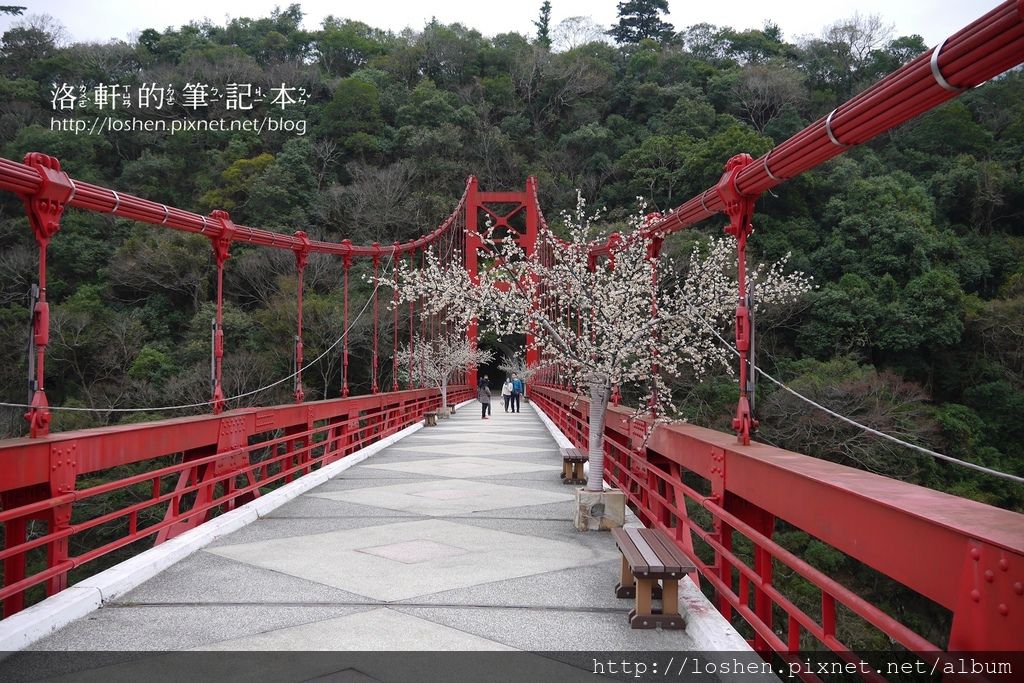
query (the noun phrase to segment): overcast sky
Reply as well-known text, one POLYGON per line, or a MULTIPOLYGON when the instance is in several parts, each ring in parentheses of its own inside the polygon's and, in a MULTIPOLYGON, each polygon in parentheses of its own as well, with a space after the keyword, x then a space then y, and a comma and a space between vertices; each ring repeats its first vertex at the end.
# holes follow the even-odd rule
MULTIPOLYGON (((760 28, 768 18, 781 26, 787 41, 806 34, 817 34, 826 25, 859 11, 862 15, 876 13, 895 26, 897 35, 921 34, 930 47, 999 4, 996 0, 941 0, 930 2, 907 0, 756 1, 752 0, 670 0, 669 20, 678 29, 701 22, 737 28, 760 28)), ((123 39, 142 29, 178 26, 204 17, 222 25, 230 17, 263 17, 276 6, 288 6, 289 0, 7 0, 11 4, 28 5, 27 14, 49 14, 65 25, 74 41, 101 41, 123 39)), ((443 23, 459 22, 489 35, 510 31, 531 34, 541 0, 498 2, 491 0, 385 0, 353 2, 349 0, 306 0, 302 2, 306 28, 316 28, 327 14, 359 20, 376 27, 397 30, 407 27, 419 29, 433 16, 443 23)), ((588 15, 601 25, 611 25, 616 15, 617 0, 552 0, 552 26, 570 16, 588 15)), ((0 18, 0 30, 5 30, 16 19, 0 18)))

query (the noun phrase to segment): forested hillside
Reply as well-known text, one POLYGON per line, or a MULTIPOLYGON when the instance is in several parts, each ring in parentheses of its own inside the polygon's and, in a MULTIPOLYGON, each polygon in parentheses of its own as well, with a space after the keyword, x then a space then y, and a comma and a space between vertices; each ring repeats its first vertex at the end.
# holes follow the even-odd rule
MULTIPOLYGON (((55 23, 28 18, 3 34, 0 50, 0 153, 15 160, 32 150, 56 156, 72 176, 197 212, 227 209, 236 223, 359 243, 408 239, 432 229, 454 206, 470 173, 487 189, 516 189, 535 174, 549 219, 575 204, 577 187, 592 205, 608 207, 610 228, 643 198, 657 209, 669 210, 716 181, 727 158, 741 151, 759 155, 927 48, 918 36, 891 36, 872 19, 840 20, 814 37, 783 36, 777 26, 728 28, 705 25, 616 34, 617 44, 581 18, 554 27, 539 17, 539 37, 511 33, 487 37, 468 27, 436 23, 397 34, 336 17, 312 31, 301 29, 302 9, 295 4, 268 17, 143 30, 133 43, 68 44, 55 23), (52 120, 98 116, 118 119, 236 121, 273 116, 284 130, 56 131, 52 120), (174 86, 175 105, 100 107, 95 97, 79 99, 69 111, 61 99, 115 84, 135 93, 144 85, 174 86), (266 96, 252 111, 228 107, 230 84, 266 96), (184 94, 197 82, 217 89, 221 99, 190 109, 184 94), (293 103, 272 104, 274 89, 285 87, 293 103)), ((814 276, 817 287, 799 306, 761 321, 761 364, 805 394, 871 426, 980 464, 1024 475, 1024 75, 1018 69, 765 195, 758 206, 751 249, 767 260, 792 252, 791 265, 814 276)), ((49 297, 53 305, 48 387, 51 404, 108 408, 190 403, 208 398, 209 327, 214 269, 208 240, 70 209, 50 249, 49 297)), ((236 245, 227 266, 225 393, 232 396, 289 374, 295 313, 294 262, 290 255, 236 245)), ((781 446, 1017 509, 1024 509, 1023 488, 926 460, 835 422, 789 396, 760 387, 760 437, 781 446)), ((19 199, 5 194, 0 200, 0 397, 24 402, 28 321, 26 291, 34 280, 36 251, 19 199)), ((315 358, 340 335, 340 263, 315 258, 306 272, 306 358, 315 358)), ((726 376, 680 390, 684 413, 697 422, 726 429, 735 401, 735 379, 726 376)), ((338 395, 341 359, 332 354, 305 372, 308 399, 338 395)), ((55 429, 155 418, 155 414, 56 414, 55 429)), ((353 331, 353 385, 367 391, 369 320, 353 331)), ((694 239, 721 231, 718 218, 692 233, 672 237, 671 251, 687 254, 694 239)), ((0 431, 20 435, 25 426, 17 411, 6 411, 0 431)), ((264 403, 288 401, 288 384, 251 400, 264 403)), ((352 307, 357 311, 369 289, 361 282, 352 307)))

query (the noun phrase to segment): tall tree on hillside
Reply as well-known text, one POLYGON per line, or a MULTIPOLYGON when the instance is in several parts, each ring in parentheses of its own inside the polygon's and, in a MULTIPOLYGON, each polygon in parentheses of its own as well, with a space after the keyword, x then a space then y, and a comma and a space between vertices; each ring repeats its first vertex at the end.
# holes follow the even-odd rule
POLYGON ((607 32, 619 44, 636 44, 645 39, 653 39, 662 42, 672 36, 675 28, 669 23, 662 20, 661 15, 668 13, 668 0, 626 0, 618 3, 618 23, 607 32))
POLYGON ((550 0, 544 0, 541 6, 538 19, 533 22, 537 30, 537 43, 546 48, 550 48, 552 42, 550 36, 550 30, 551 4, 550 0))

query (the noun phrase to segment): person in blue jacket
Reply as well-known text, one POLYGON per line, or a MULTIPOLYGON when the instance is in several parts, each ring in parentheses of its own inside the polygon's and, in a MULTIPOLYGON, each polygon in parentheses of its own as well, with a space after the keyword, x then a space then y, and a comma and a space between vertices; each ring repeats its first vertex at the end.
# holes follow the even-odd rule
POLYGON ((512 383, 512 391, 511 404, 513 411, 511 412, 520 413, 520 402, 525 390, 525 385, 523 381, 517 374, 513 374, 512 383))

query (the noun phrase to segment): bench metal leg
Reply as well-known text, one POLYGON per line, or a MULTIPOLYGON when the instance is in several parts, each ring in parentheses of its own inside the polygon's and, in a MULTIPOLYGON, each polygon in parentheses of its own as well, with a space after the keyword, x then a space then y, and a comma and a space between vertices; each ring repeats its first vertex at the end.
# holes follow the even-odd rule
MULTIPOLYGON (((663 579, 662 614, 667 617, 672 616, 678 616, 678 580, 663 579)), ((667 628, 663 623, 663 628, 667 628)))
MULTIPOLYGON (((626 558, 623 554, 621 557, 620 580, 616 585, 615 590, 616 597, 622 599, 631 599, 636 597, 636 579, 631 570, 626 558)), ((659 583, 655 581, 651 588, 651 595, 653 599, 662 599, 662 589, 659 583)))
POLYGON ((577 461, 563 460, 563 471, 561 476, 564 484, 585 484, 586 481, 583 475, 582 462, 577 461))
POLYGON ((636 587, 635 580, 630 570, 628 562, 623 555, 621 561, 620 581, 615 588, 615 594, 617 598, 623 599, 636 597, 636 587))
POLYGON ((637 579, 635 608, 629 613, 628 618, 632 629, 654 629, 657 625, 652 609, 652 588, 657 582, 651 579, 637 579))
POLYGON ((628 618, 632 629, 653 629, 660 625, 663 630, 685 630, 685 620, 678 612, 678 580, 664 580, 662 603, 662 610, 652 609, 652 600, 653 594, 658 587, 658 581, 640 579, 637 581, 636 608, 629 613, 628 618))

